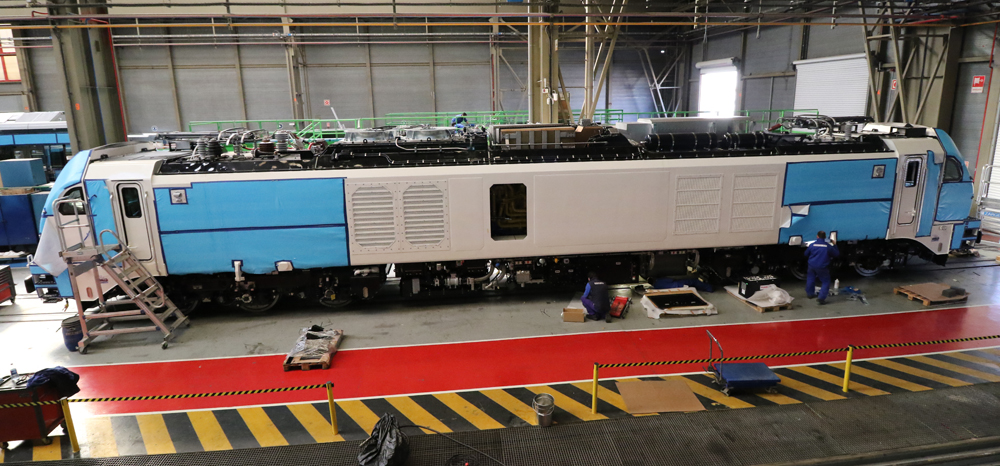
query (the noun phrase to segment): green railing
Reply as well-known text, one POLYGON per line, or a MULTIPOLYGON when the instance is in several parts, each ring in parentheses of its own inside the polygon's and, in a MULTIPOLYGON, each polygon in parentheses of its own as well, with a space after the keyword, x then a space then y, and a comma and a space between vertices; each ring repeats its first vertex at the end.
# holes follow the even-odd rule
MULTIPOLYGON (((207 130, 221 131, 234 128, 244 128, 250 130, 265 130, 269 131, 286 130, 295 132, 297 136, 306 140, 335 139, 344 137, 344 129, 386 126, 415 125, 450 126, 452 118, 459 113, 451 112, 407 112, 405 113, 388 113, 384 117, 341 119, 290 119, 193 121, 188 124, 188 131, 207 130)), ((704 115, 711 112, 703 111, 634 112, 625 112, 619 109, 595 110, 594 121, 606 124, 614 124, 620 122, 633 122, 642 118, 672 118, 704 115)), ((817 109, 760 109, 758 110, 738 110, 736 115, 750 117, 751 121, 745 126, 744 131, 763 130, 778 122, 783 118, 798 114, 820 114, 817 109)), ((468 111, 466 117, 472 124, 486 126, 505 124, 525 124, 528 120, 528 111, 468 111)), ((579 120, 580 110, 573 110, 574 120, 579 120)))

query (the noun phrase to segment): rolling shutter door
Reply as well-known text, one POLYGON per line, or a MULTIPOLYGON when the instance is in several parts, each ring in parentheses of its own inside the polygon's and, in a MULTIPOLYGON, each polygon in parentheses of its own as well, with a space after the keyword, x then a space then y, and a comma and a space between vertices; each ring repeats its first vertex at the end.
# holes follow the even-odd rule
POLYGON ((982 229, 995 233, 1000 231, 1000 169, 997 168, 997 164, 1000 163, 1000 125, 998 129, 994 144, 994 150, 991 163, 992 167, 988 172, 989 176, 988 184, 985 187, 985 199, 982 200, 984 209, 982 219, 982 229))
POLYGON ((795 109, 804 110, 818 110, 819 114, 833 117, 854 116, 866 116, 868 81, 868 66, 864 53, 796 61, 792 63, 796 66, 795 109))

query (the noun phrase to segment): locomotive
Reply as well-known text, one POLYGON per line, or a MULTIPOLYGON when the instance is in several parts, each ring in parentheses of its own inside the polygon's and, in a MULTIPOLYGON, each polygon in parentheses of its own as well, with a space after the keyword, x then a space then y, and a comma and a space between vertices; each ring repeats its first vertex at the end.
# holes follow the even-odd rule
POLYGON ((65 166, 46 201, 39 247, 31 265, 32 281, 40 297, 95 299, 95 278, 81 277, 72 284, 60 252, 67 247, 66 234, 104 244, 121 241, 163 285, 173 301, 186 310, 210 299, 256 313, 271 309, 284 295, 312 299, 332 308, 375 297, 389 277, 397 278, 403 296, 582 283, 588 271, 597 270, 607 282, 622 283, 692 268, 724 278, 783 269, 802 273, 802 248, 822 229, 839 245, 844 263, 866 277, 903 264, 914 254, 943 265, 950 252, 976 242, 980 220, 970 217, 974 181, 952 138, 938 128, 803 115, 766 131, 740 132, 731 125, 708 125, 704 131, 669 131, 674 119, 640 121, 641 134, 601 125, 501 125, 477 129, 414 127, 350 130, 340 142, 304 142, 287 130, 272 134, 236 129, 210 134, 165 134, 156 141, 114 144, 80 152, 65 166), (75 233, 56 231, 74 217, 86 224, 75 233))

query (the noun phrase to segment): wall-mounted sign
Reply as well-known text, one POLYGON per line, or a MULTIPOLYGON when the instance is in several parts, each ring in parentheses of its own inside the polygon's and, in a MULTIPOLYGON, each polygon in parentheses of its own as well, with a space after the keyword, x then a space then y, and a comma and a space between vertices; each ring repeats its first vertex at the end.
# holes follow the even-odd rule
POLYGON ((897 88, 897 81, 896 79, 892 79, 891 84, 891 90, 896 90, 897 88))
POLYGON ((983 93, 985 85, 985 81, 986 77, 983 75, 978 76, 973 76, 971 93, 978 94, 983 93))

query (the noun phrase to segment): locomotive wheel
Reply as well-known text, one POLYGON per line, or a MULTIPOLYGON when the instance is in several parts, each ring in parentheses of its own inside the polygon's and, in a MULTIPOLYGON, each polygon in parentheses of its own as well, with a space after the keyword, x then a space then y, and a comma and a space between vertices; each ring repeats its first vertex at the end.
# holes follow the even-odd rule
POLYGON ((883 267, 880 263, 872 267, 868 264, 857 262, 855 262, 853 266, 855 272, 864 277, 873 277, 879 274, 883 269, 883 267))
POLYGON ((799 280, 805 280, 807 277, 807 268, 805 262, 801 261, 796 263, 795 263, 788 266, 787 269, 791 275, 795 278, 799 280))
POLYGON ((201 301, 195 296, 191 296, 177 293, 173 296, 168 296, 180 312, 187 316, 191 315, 198 307, 201 301))
POLYGON ((251 293, 248 293, 237 299, 237 307, 242 310, 254 314, 261 314, 266 312, 273 308, 280 299, 280 295, 273 291, 269 290, 262 290, 251 293))
POLYGON ((349 305, 354 301, 350 298, 339 298, 331 300, 325 297, 321 297, 318 302, 325 307, 333 309, 341 308, 345 307, 349 305))

